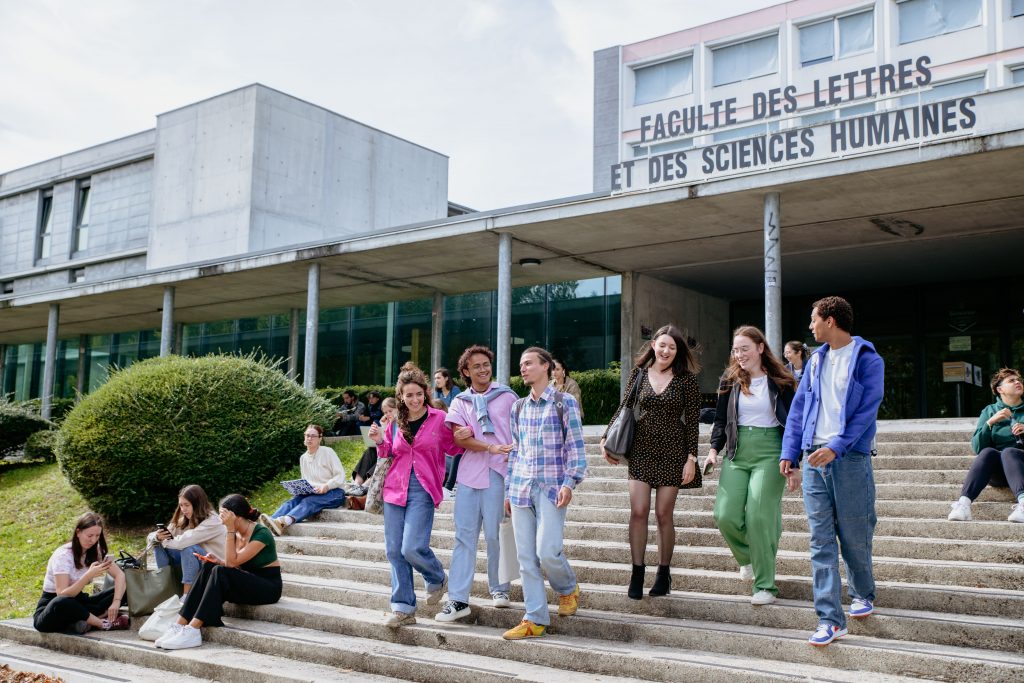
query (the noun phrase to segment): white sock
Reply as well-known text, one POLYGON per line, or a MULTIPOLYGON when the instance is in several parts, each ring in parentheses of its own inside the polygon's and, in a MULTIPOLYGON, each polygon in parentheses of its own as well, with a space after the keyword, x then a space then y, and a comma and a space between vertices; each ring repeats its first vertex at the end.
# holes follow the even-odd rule
POLYGON ((959 499, 958 503, 962 505, 967 505, 965 506, 970 507, 972 503, 971 499, 965 496, 961 496, 959 499))

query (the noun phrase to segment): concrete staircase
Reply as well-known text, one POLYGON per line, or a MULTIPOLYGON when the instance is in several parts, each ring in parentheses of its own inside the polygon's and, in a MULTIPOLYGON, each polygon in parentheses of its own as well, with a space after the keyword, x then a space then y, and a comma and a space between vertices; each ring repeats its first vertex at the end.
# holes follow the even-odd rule
MULTIPOLYGON (((678 538, 673 564, 673 594, 631 602, 624 593, 628 577, 626 467, 610 467, 598 456, 595 436, 587 436, 591 477, 578 490, 568 515, 565 544, 584 591, 579 614, 566 619, 553 614, 549 636, 530 642, 506 642, 500 634, 521 619, 521 605, 499 610, 489 605, 482 554, 478 561, 472 618, 445 626, 432 620, 435 609, 420 603, 417 625, 392 632, 383 625, 389 594, 389 567, 384 556, 382 517, 339 509, 292 528, 278 544, 285 570, 285 596, 278 605, 232 609, 227 628, 207 629, 203 648, 171 653, 159 651, 128 632, 74 636, 36 634, 27 619, 0 622, 0 636, 32 650, 35 657, 88 656, 154 670, 153 681, 169 673, 216 680, 263 681, 390 679, 452 682, 509 679, 533 681, 744 681, 783 680, 878 681, 920 679, 952 681, 1024 681, 1024 526, 1005 521, 1013 501, 1006 490, 986 490, 973 509, 976 522, 952 523, 945 519, 969 461, 968 430, 907 430, 894 423, 880 435, 875 465, 879 518, 874 547, 878 613, 862 622, 852 622, 849 636, 822 650, 804 643, 817 621, 812 607, 807 527, 799 494, 787 494, 783 504, 784 530, 778 561, 780 600, 772 606, 755 607, 711 516, 717 480, 708 477, 702 490, 682 492, 675 513, 678 538)), ((436 516, 432 545, 447 567, 454 541, 452 503, 444 503, 436 516)), ((522 600, 518 585, 513 586, 512 601, 522 600)), ((647 562, 656 564, 653 544, 647 562)))

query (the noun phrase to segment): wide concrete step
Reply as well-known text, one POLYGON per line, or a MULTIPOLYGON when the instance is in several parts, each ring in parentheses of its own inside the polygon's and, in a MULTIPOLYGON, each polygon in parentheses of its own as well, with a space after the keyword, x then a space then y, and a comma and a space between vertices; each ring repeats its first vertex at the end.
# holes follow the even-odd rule
MULTIPOLYGON (((217 642, 206 642, 207 635, 219 629, 204 629, 204 643, 201 647, 174 651, 159 650, 150 642, 139 639, 135 630, 90 633, 81 635, 36 632, 30 620, 26 618, 0 622, 0 637, 24 644, 42 647, 68 654, 93 658, 109 662, 121 662, 200 680, 234 683, 293 683, 317 681, 354 683, 358 681, 386 682, 400 679, 370 675, 361 672, 255 651, 253 647, 261 638, 259 631, 247 630, 239 645, 228 645, 217 642)), ((318 644, 316 640, 304 643, 306 650, 312 644, 318 644)))
MULTIPOLYGON (((288 598, 280 603, 253 608, 254 613, 265 619, 338 632, 348 636, 387 639, 418 646, 450 648, 458 652, 486 654, 515 663, 527 663, 565 670, 566 680, 592 680, 591 676, 628 672, 645 681, 707 680, 712 681, 805 679, 828 676, 828 680, 843 681, 863 680, 864 668, 840 671, 828 660, 827 669, 816 663, 814 653, 805 652, 788 657, 772 657, 771 666, 766 668, 765 652, 744 647, 746 642, 726 646, 731 638, 722 633, 692 637, 684 650, 678 644, 697 631, 699 625, 684 632, 686 625, 655 617, 640 621, 628 615, 580 612, 572 617, 552 616, 551 635, 526 642, 503 641, 501 634, 518 623, 522 613, 516 610, 496 610, 492 618, 479 618, 475 624, 439 625, 430 618, 420 618, 416 625, 391 633, 383 626, 384 614, 378 610, 288 598), (758 658, 750 657, 751 651, 758 651, 758 658), (713 646, 706 649, 699 646, 706 643, 713 646)), ((1011 665, 998 663, 987 653, 978 649, 984 664, 977 668, 981 676, 1004 674, 1011 665)), ((919 655, 921 672, 929 668, 924 659, 933 657, 919 655)), ((422 609, 421 615, 429 617, 433 610, 422 609)), ((933 650, 951 650, 933 645, 933 650)), ((873 680, 889 680, 882 676, 873 680)))
MULTIPOLYGON (((947 470, 958 471, 966 473, 974 459, 974 455, 960 454, 952 455, 877 455, 872 458, 872 467, 875 472, 890 470, 919 469, 947 470)), ((613 467, 622 470, 624 476, 628 469, 625 463, 618 465, 610 465, 602 455, 593 454, 587 456, 588 471, 593 468, 613 467)), ((706 454, 700 452, 699 457, 701 464, 706 454)))
POLYGON ((898 670, 927 679, 926 674, 969 670, 957 658, 971 653, 970 672, 980 681, 1007 680, 1019 658, 974 649, 926 645, 909 652, 894 647, 881 651, 884 641, 856 636, 827 653, 813 653, 809 647, 794 647, 807 633, 771 629, 722 629, 720 625, 654 617, 644 618, 583 609, 571 618, 553 617, 549 636, 524 643, 503 640, 500 634, 520 621, 520 610, 496 610, 479 616, 476 623, 440 624, 429 618, 434 612, 423 607, 417 624, 391 632, 383 625, 384 614, 378 610, 289 598, 277 604, 244 609, 261 619, 333 631, 349 636, 390 640, 424 648, 442 648, 568 670, 571 680, 590 680, 592 675, 635 677, 649 681, 707 680, 712 681, 807 679, 824 678, 835 681, 861 681, 869 671, 873 680, 893 680, 885 671, 898 670))
MULTIPOLYGON (((918 470, 906 469, 886 469, 882 470, 874 469, 874 479, 877 484, 903 484, 907 485, 926 484, 940 484, 962 486, 967 471, 955 469, 922 469, 918 470)), ((602 465, 588 467, 588 479, 613 479, 624 482, 628 477, 628 468, 621 466, 602 465)), ((717 480, 720 475, 720 469, 716 468, 712 475, 703 477, 705 481, 717 480)))
MULTIPOLYGON (((968 586, 941 586, 903 581, 877 580, 877 603, 889 608, 1024 619, 1024 592, 968 586)), ((384 560, 369 560, 356 558, 281 554, 281 558, 286 572, 313 577, 336 578, 388 584, 390 580, 390 567, 384 560)), ((750 582, 741 581, 734 564, 725 570, 673 566, 671 570, 674 591, 687 591, 727 595, 746 594, 750 592, 750 582)), ((626 586, 630 578, 630 564, 621 562, 596 562, 573 559, 572 565, 580 582, 609 586, 626 586)), ((780 599, 812 601, 811 577, 807 574, 791 575, 779 573, 776 578, 780 599)), ((476 570, 480 572, 486 571, 485 563, 478 560, 476 570)))
MULTIPOLYGON (((943 442, 928 443, 916 442, 889 442, 876 444, 876 457, 900 457, 919 456, 952 457, 967 456, 974 457, 969 443, 943 442)), ((588 457, 604 459, 599 444, 587 444, 584 451, 588 457)), ((710 448, 709 443, 698 443, 698 457, 704 458, 710 448)))
MULTIPOLYGON (((670 618, 724 622, 730 624, 801 630, 816 622, 813 606, 807 602, 781 599, 768 608, 751 606, 748 595, 717 595, 695 592, 677 592, 658 598, 646 596, 638 601, 627 598, 624 587, 581 584, 581 589, 586 596, 585 605, 593 610, 630 614, 641 618, 651 615, 670 618)), ((870 620, 849 620, 850 633, 894 640, 903 640, 1013 652, 1024 650, 1024 632, 1018 620, 885 608, 878 611, 870 620)), ((384 610, 388 610, 390 591, 389 584, 285 574, 285 594, 291 597, 384 610)), ((476 574, 474 580, 471 607, 474 614, 466 622, 479 621, 481 613, 494 618, 490 613, 499 610, 490 604, 485 574, 476 574)), ((509 594, 516 604, 522 601, 521 587, 516 583, 509 594)), ((548 602, 557 606, 558 597, 548 588, 548 602)), ((433 614, 436 609, 421 605, 421 614, 433 614)), ((647 586, 652 584, 654 571, 648 571, 647 586)))
MULTIPOLYGON (((893 537, 881 535, 876 531, 873 542, 873 556, 915 559, 935 559, 1001 563, 1024 563, 1024 550, 1019 542, 973 541, 935 538, 893 537)), ((289 537, 309 537, 346 543, 384 542, 384 527, 358 524, 320 523, 303 523, 289 530, 289 537)), ((567 543, 578 541, 597 541, 612 544, 620 543, 628 538, 628 528, 624 525, 593 524, 589 525, 567 524, 565 538, 567 543)), ((677 544, 727 548, 724 538, 717 529, 676 527, 677 544)), ((452 549, 455 545, 455 534, 452 520, 435 520, 430 547, 452 549)), ((809 534, 805 532, 784 532, 780 541, 780 549, 797 552, 806 551, 809 546, 809 534)), ((649 556, 655 554, 656 525, 648 528, 649 556)))
MULTIPOLYGON (((922 537, 935 539, 1013 541, 1019 543, 1024 533, 1021 525, 1009 522, 1003 517, 1001 521, 948 522, 944 516, 940 519, 913 519, 893 517, 879 517, 875 533, 880 536, 922 537)), ((624 530, 631 514, 628 509, 601 509, 570 506, 567 516, 566 538, 594 538, 607 525, 618 525, 624 530)), ((382 526, 382 517, 361 511, 340 509, 324 511, 317 520, 304 522, 291 528, 288 534, 307 535, 304 531, 305 525, 319 522, 335 522, 373 526, 382 526)), ((674 525, 679 528, 717 528, 711 511, 678 511, 674 512, 674 525)), ((785 514, 783 518, 783 530, 787 532, 808 532, 808 524, 805 514, 785 514)), ((435 513, 434 529, 454 530, 453 516, 449 507, 443 512, 435 513)), ((649 517, 652 531, 655 518, 653 511, 649 517)))
MULTIPOLYGON (((113 681, 145 683, 200 683, 210 679, 190 676, 160 669, 145 667, 114 660, 101 660, 85 656, 69 654, 59 650, 25 644, 0 637, 0 665, 8 665, 13 671, 29 674, 43 675, 69 683, 109 683, 113 681)), ((34 680, 27 678, 15 680, 34 680)))
MULTIPOLYGON (((966 418, 954 429, 923 429, 918 425, 909 425, 907 421, 879 421, 875 440, 880 444, 887 443, 921 443, 945 442, 969 443, 975 427, 974 421, 966 418)), ((598 444, 602 434, 606 431, 607 425, 589 425, 584 428, 584 441, 588 444, 598 444)), ((699 424, 699 443, 705 444, 709 442, 712 425, 699 424)))

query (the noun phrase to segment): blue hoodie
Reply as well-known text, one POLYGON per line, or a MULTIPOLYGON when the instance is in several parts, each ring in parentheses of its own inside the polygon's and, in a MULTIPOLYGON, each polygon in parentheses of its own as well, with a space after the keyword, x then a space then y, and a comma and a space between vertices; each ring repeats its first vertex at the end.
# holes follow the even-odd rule
MULTIPOLYGON (((871 343, 858 336, 852 336, 854 347, 847 390, 840 416, 840 433, 826 445, 840 458, 850 452, 867 453, 872 450, 876 429, 877 412, 883 398, 884 362, 871 343)), ((829 347, 825 343, 815 351, 805 365, 805 370, 790 409, 784 433, 781 460, 790 460, 795 464, 799 462, 803 451, 811 449, 821 400, 820 389, 821 367, 829 347)))

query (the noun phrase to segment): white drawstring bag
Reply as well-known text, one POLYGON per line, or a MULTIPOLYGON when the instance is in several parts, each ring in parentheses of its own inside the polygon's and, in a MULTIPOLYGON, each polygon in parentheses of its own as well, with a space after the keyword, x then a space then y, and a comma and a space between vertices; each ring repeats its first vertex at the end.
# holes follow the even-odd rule
POLYGON ((172 624, 176 622, 182 604, 177 596, 173 596, 158 605, 140 628, 138 633, 141 640, 154 641, 166 633, 172 624))
POLYGON ((499 558, 499 583, 507 583, 520 578, 520 570, 516 545, 512 523, 510 518, 505 518, 500 525, 499 534, 500 553, 499 558))

